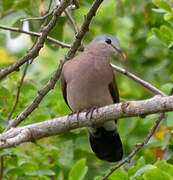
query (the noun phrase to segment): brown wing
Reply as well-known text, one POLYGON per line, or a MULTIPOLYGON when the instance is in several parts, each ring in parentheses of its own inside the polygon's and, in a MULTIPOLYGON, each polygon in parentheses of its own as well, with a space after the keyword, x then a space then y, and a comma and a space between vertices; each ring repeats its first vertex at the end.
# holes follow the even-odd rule
POLYGON ((67 98, 67 84, 65 80, 65 78, 62 70, 61 77, 61 87, 63 96, 66 103, 69 107, 71 109, 68 103, 67 98))
POLYGON ((113 102, 116 103, 120 102, 119 98, 119 94, 117 85, 114 74, 113 75, 113 79, 111 83, 109 85, 109 90, 111 95, 113 99, 113 102))

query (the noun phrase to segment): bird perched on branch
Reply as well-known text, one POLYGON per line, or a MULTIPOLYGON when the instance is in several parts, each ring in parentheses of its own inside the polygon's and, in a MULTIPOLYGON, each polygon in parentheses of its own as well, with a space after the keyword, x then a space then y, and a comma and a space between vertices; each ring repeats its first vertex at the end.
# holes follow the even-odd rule
MULTIPOLYGON (((80 111, 87 110, 91 113, 92 117, 93 110, 97 109, 97 108, 115 103, 119 103, 119 95, 117 86, 114 74, 109 62, 110 57, 117 53, 121 55, 124 59, 126 57, 124 53, 120 50, 119 40, 118 42, 117 38, 109 34, 105 34, 97 37, 87 45, 83 53, 70 60, 66 62, 62 70, 61 80, 62 86, 62 90, 65 101, 72 111, 72 112, 79 113, 80 111)), ((123 150, 121 141, 118 133, 117 126, 117 120, 111 120, 102 124, 101 124, 96 127, 88 127, 89 140, 92 148, 97 157, 103 160, 111 162, 115 162, 121 160, 123 155, 123 150)))

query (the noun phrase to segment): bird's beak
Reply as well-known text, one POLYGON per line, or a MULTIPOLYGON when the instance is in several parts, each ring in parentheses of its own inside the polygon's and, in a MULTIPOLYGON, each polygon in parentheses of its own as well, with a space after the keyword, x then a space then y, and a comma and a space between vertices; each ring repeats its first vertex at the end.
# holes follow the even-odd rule
POLYGON ((119 52, 121 56, 125 59, 126 59, 126 54, 120 50, 120 52, 119 52))
POLYGON ((114 46, 112 46, 116 51, 118 53, 125 59, 126 59, 126 54, 119 49, 114 46))

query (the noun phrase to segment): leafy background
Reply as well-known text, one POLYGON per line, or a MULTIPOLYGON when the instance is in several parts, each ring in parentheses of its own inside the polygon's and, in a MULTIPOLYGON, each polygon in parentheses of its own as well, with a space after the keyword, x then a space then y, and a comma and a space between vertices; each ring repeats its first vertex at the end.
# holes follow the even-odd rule
MULTIPOLYGON (((127 59, 125 62, 119 57, 114 57, 112 62, 127 69, 148 81, 163 91, 168 94, 173 85, 173 9, 173 0, 111 0, 103 2, 96 16, 93 20, 90 26, 90 30, 84 38, 84 44, 86 44, 96 36, 101 34, 108 33, 115 35, 119 40, 123 51, 127 54, 127 59)), ((22 144, 16 147, 0 151, 0 156, 4 158, 4 179, 17 180, 84 180, 99 180, 108 170, 114 164, 101 161, 95 157, 90 148, 85 128, 80 128, 61 135, 42 139, 34 143, 28 143, 22 144)), ((161 124, 149 143, 138 153, 130 163, 125 165, 113 173, 108 180, 169 180, 173 179, 173 139, 172 134, 173 120, 173 113, 169 112, 167 117, 161 124)), ((47 42, 40 54, 29 67, 24 83, 21 90, 20 100, 14 113, 13 118, 32 102, 32 100, 36 95, 38 90, 44 86, 57 66, 58 67, 59 61, 64 55, 67 49, 63 49, 51 43, 47 42)), ((0 0, 0 24, 8 26, 21 27, 20 18, 41 16, 46 12, 49 2, 48 0, 0 0)), ((144 118, 128 118, 119 120, 118 125, 124 149, 124 156, 126 156, 135 148, 135 144, 142 141, 146 136, 149 130, 159 115, 151 115, 144 118)), ((46 120, 68 114, 70 111, 63 101, 59 81, 56 86, 43 100, 39 106, 21 125, 29 124, 46 120)), ((22 74, 23 66, 20 72, 14 72, 0 82, 0 131, 2 132, 7 124, 7 117, 16 98, 17 86, 22 74)), ((121 74, 116 73, 117 80, 121 97, 128 100, 135 100, 144 99, 154 96, 148 91, 135 82, 121 74)), ((0 68, 6 67, 23 56, 31 45, 35 38, 28 38, 30 44, 19 52, 13 53, 8 50, 6 43, 6 31, 0 30, 0 68)), ((74 33, 67 19, 63 16, 59 20, 55 29, 50 35, 56 39, 61 40, 67 43, 71 43, 74 37, 74 33)), ((88 0, 84 1, 80 0, 80 8, 72 12, 73 16, 79 28, 83 21, 83 17, 87 12, 93 0, 88 0)), ((30 30, 38 32, 42 22, 40 21, 30 21, 30 30)), ((20 37, 15 33, 10 33, 14 37, 20 37)))

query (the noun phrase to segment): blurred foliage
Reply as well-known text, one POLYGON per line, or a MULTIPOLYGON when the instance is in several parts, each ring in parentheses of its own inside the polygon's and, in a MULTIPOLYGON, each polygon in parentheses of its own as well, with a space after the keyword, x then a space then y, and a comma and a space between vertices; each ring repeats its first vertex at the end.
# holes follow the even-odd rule
MULTIPOLYGON (((173 85, 173 0, 111 0, 107 1, 105 0, 97 13, 90 26, 90 30, 84 38, 85 45, 96 36, 105 33, 109 33, 115 35, 120 41, 121 47, 128 57, 126 62, 119 60, 119 57, 115 57, 116 61, 115 63, 138 75, 148 81, 168 94, 173 85)), ((4 179, 17 180, 21 179, 30 180, 100 180, 103 176, 113 164, 101 161, 95 157, 90 148, 85 128, 81 128, 58 136, 45 138, 40 140, 35 143, 28 143, 22 144, 16 147, 0 151, 0 156, 4 158, 4 179)), ((173 122, 173 113, 169 112, 167 117, 162 123, 155 134, 147 145, 139 152, 136 155, 131 162, 115 171, 109 178, 109 180, 169 180, 173 179, 173 138, 172 134, 173 122)), ((30 104, 37 93, 47 82, 67 50, 61 48, 47 41, 45 47, 41 50, 40 54, 29 67, 24 83, 21 90, 20 99, 19 103, 12 117, 13 118, 21 112, 30 104)), ((20 20, 22 18, 43 16, 46 12, 49 2, 48 0, 0 0, 0 24, 10 26, 16 26, 21 27, 20 20)), ((124 148, 124 156, 126 156, 135 148, 135 144, 141 142, 146 136, 149 130, 159 115, 151 115, 142 119, 137 117, 133 118, 120 119, 118 123, 120 133, 124 148)), ((21 125, 29 124, 46 120, 68 114, 70 111, 63 101, 59 81, 56 86, 43 100, 39 106, 21 125)), ((23 68, 21 66, 20 71, 14 72, 0 82, 0 131, 2 132, 7 124, 7 117, 16 98, 17 86, 22 76, 23 68)), ((145 89, 140 85, 123 75, 116 73, 121 98, 132 100, 144 99, 152 96, 149 91, 145 89)), ((26 48, 16 53, 12 53, 7 47, 6 31, 0 29, 0 68, 6 67, 21 57, 26 53, 26 48)), ((56 39, 61 40, 67 43, 71 43, 74 37, 74 33, 70 24, 63 15, 50 35, 56 39)), ((85 16, 93 0, 88 0, 84 1, 80 0, 80 8, 71 12, 79 28, 85 16)), ((41 26, 44 21, 37 21, 31 20, 29 30, 39 32, 41 26)), ((51 9, 55 6, 54 1, 51 9)), ((35 37, 31 37, 33 42, 35 37)))

